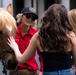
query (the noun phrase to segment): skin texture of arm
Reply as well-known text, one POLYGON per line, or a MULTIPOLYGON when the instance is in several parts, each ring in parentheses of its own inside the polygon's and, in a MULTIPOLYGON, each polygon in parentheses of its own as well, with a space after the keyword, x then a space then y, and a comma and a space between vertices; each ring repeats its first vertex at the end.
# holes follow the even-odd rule
POLYGON ((25 63, 31 56, 37 49, 37 42, 38 38, 37 40, 38 33, 36 33, 32 38, 28 47, 24 53, 22 55, 20 52, 18 46, 15 41, 13 37, 11 36, 9 36, 8 40, 8 44, 14 51, 18 62, 21 63, 25 63))
POLYGON ((43 75, 43 72, 42 71, 38 71, 38 75, 43 75))
POLYGON ((73 54, 74 64, 76 67, 76 36, 74 32, 70 32, 70 33, 66 35, 70 38, 73 45, 72 54, 73 54))

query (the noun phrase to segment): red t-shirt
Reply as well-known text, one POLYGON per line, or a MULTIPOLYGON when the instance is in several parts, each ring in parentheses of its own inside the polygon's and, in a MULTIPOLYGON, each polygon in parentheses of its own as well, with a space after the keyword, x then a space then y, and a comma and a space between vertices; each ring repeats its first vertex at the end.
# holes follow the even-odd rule
MULTIPOLYGON (((31 27, 30 28, 28 33, 24 35, 21 34, 21 29, 19 24, 18 29, 18 31, 16 35, 15 40, 19 47, 20 52, 23 53, 25 51, 29 44, 30 40, 32 37, 37 31, 38 30, 36 30, 31 27)), ((36 61, 35 56, 36 52, 29 58, 31 59, 27 60, 24 64, 18 64, 18 68, 21 69, 25 69, 34 70, 38 70, 38 68, 39 70, 38 65, 36 61)), ((42 58, 39 50, 37 50, 39 56, 40 66, 40 71, 44 70, 43 69, 43 67, 42 58)))

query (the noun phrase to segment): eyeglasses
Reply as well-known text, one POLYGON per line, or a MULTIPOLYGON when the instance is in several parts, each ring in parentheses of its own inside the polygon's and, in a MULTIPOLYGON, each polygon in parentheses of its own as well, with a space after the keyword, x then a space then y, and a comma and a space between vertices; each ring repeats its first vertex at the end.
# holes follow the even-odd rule
POLYGON ((34 20, 35 22, 36 18, 30 14, 24 14, 28 20, 30 17, 33 22, 34 20))

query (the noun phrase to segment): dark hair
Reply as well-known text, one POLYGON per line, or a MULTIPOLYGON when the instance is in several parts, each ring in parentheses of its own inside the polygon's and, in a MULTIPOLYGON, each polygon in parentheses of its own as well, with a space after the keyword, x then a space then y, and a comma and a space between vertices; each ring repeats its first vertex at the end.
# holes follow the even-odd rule
POLYGON ((41 27, 39 33, 39 40, 41 45, 43 49, 47 48, 49 52, 53 51, 58 52, 63 51, 67 49, 69 45, 68 40, 69 42, 68 36, 67 38, 66 34, 68 31, 72 31, 72 28, 68 20, 68 16, 67 9, 65 8, 66 7, 60 4, 54 4, 50 6, 45 12, 41 20, 41 27))

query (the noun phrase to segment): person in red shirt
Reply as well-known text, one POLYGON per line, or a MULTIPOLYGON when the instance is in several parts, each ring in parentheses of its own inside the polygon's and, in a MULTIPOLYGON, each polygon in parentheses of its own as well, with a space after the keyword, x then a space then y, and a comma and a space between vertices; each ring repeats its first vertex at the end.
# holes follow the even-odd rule
MULTIPOLYGON (((15 40, 19 47, 21 53, 23 54, 23 53, 27 48, 29 44, 30 40, 32 37, 37 31, 35 28, 33 28, 35 25, 35 20, 39 18, 38 17, 34 8, 30 7, 26 7, 22 9, 24 10, 21 11, 20 18, 22 19, 19 19, 19 25, 17 26, 18 28, 18 32, 17 32, 15 40)), ((39 56, 40 66, 40 70, 37 63, 37 62, 35 58, 36 52, 35 52, 27 62, 23 64, 18 64, 16 69, 19 70, 17 71, 18 75, 36 75, 37 72, 39 74, 37 75, 42 74, 43 68, 42 58, 40 53, 38 49, 37 51, 39 56)), ((11 73, 10 71, 10 75, 17 75, 16 72, 11 73)))

